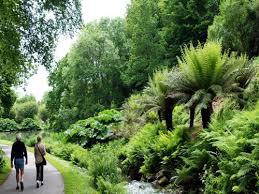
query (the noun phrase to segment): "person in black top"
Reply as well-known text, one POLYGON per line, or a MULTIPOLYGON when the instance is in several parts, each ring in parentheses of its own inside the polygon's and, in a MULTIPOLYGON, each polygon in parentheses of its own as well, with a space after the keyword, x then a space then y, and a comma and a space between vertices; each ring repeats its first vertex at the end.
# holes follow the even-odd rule
POLYGON ((28 164, 27 150, 26 149, 25 145, 21 140, 21 134, 18 134, 16 137, 16 142, 12 145, 11 156, 11 166, 13 169, 13 160, 14 162, 14 163, 16 171, 16 179, 17 185, 16 190, 19 190, 19 181, 20 183, 21 191, 23 191, 24 187, 23 181, 24 171, 24 163, 25 163, 28 164), (27 160, 24 162, 24 157, 27 160))

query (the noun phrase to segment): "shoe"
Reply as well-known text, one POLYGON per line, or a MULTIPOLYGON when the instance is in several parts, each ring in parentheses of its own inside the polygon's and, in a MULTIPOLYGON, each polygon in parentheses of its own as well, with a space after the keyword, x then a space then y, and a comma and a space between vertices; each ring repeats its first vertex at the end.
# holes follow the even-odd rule
POLYGON ((19 186, 17 184, 16 190, 19 190, 19 186))
POLYGON ((24 187, 23 182, 20 182, 21 190, 22 192, 24 189, 24 187))
POLYGON ((37 180, 36 187, 37 188, 39 188, 39 182, 37 180))
POLYGON ((42 187, 44 185, 42 180, 41 185, 42 187))

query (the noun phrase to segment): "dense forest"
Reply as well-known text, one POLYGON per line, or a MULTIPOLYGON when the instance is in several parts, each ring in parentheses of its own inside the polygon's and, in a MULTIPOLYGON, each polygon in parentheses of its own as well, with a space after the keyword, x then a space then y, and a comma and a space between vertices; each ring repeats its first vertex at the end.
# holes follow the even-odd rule
MULTIPOLYGON (((63 172, 73 176, 75 186, 71 183, 66 188, 65 193, 131 193, 128 186, 132 180, 151 183, 158 193, 239 193, 250 194, 259 192, 259 30, 259 0, 132 0, 127 9, 126 18, 105 18, 85 24, 81 22, 80 2, 76 0, 56 1, 52 0, 44 1, 35 0, 23 1, 8 1, 0 2, 0 119, 0 139, 12 140, 15 133, 22 132, 27 146, 34 146, 36 134, 41 134, 47 147, 47 152, 70 163, 63 172), (52 88, 39 103, 33 96, 18 97, 12 87, 19 84, 31 76, 38 65, 43 65, 49 69, 49 84, 52 88), (79 37, 65 57, 53 64, 53 50, 59 33, 73 33, 79 30, 79 37)), ((0 153, 0 170, 5 164, 3 154, 0 153)))

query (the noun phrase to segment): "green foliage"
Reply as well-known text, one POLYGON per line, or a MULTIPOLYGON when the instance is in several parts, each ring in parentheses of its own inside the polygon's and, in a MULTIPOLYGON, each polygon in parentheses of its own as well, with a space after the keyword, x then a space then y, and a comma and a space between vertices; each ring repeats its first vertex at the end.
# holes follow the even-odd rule
POLYGON ((98 191, 102 192, 100 193, 111 194, 117 193, 122 194, 126 194, 125 187, 124 183, 113 184, 108 181, 107 181, 102 178, 98 178, 97 183, 98 191))
POLYGON ((95 112, 98 112, 107 108, 113 108, 121 105, 124 99, 128 95, 128 91, 121 79, 121 71, 125 70, 125 65, 127 57, 127 50, 125 34, 123 29, 125 24, 124 20, 120 19, 108 20, 110 19, 102 19, 98 22, 88 23, 82 30, 79 38, 67 56, 59 62, 58 66, 51 72, 50 79, 50 84, 53 89, 49 92, 47 100, 47 108, 51 114, 50 122, 54 128, 63 129, 67 129, 68 125, 74 123, 78 120, 93 116, 95 112), (66 115, 73 115, 68 118, 67 120, 66 115), (64 112, 71 113, 64 115, 64 112), (68 122, 68 124, 62 124, 68 122))
POLYGON ((165 127, 161 124, 156 124, 154 125, 150 124, 146 124, 136 135, 131 138, 125 149, 125 153, 124 153, 126 158, 123 162, 124 171, 129 174, 132 178, 139 178, 139 175, 134 174, 143 166, 143 165, 145 161, 146 157, 151 155, 152 147, 155 144, 160 132, 165 130, 165 127), (138 177, 133 177, 136 176, 138 177))
POLYGON ((130 51, 130 56, 127 69, 124 75, 125 82, 134 90, 142 90, 149 78, 155 70, 160 69, 167 66, 171 67, 176 65, 177 58, 181 53, 181 47, 192 42, 196 45, 198 41, 202 43, 206 42, 207 36, 207 28, 213 21, 214 16, 218 13, 219 0, 193 0, 189 1, 183 0, 132 0, 128 10, 126 21, 127 21, 127 30, 129 39, 130 51))
POLYGON ((168 60, 169 58, 170 66, 174 66, 177 61, 177 56, 181 55, 181 49, 185 44, 189 44, 191 42, 196 46, 199 42, 204 44, 207 40, 207 30, 208 26, 212 24, 215 15, 218 14, 219 8, 219 0, 163 0, 159 1, 159 6, 162 13, 162 31, 163 37, 166 43, 166 51, 165 55, 168 60))
POLYGON ((134 94, 136 95, 131 95, 127 100, 122 106, 121 115, 122 113, 122 121, 115 130, 115 133, 120 136, 122 136, 128 138, 132 136, 138 132, 138 130, 142 128, 147 122, 151 122, 149 118, 148 119, 148 114, 142 114, 141 106, 140 102, 143 100, 144 96, 140 94, 134 94))
POLYGON ((3 151, 0 149, 0 173, 1 171, 4 167, 5 163, 4 155, 5 155, 3 151))
POLYGON ((224 125, 219 125, 216 119, 212 124, 209 131, 204 131, 199 135, 199 139, 191 147, 189 146, 183 153, 187 154, 183 157, 184 165, 177 171, 178 177, 177 182, 184 186, 186 192, 200 188, 206 193, 252 193, 258 191, 258 172, 259 168, 258 157, 258 144, 259 140, 258 131, 259 122, 258 117, 259 114, 258 103, 254 110, 239 112, 231 111, 231 107, 222 114, 227 115, 232 113, 232 118, 224 121, 224 125))
POLYGON ((73 164, 75 164, 80 167, 87 168, 88 168, 88 166, 89 154, 87 150, 81 147, 76 148, 78 149, 74 149, 73 153, 71 155, 71 162, 72 160, 73 164))
POLYGON ((168 78, 168 84, 170 88, 168 97, 172 99, 172 101, 178 102, 183 102, 187 103, 187 106, 195 110, 195 108, 201 109, 203 125, 203 127, 207 128, 210 121, 210 116, 212 112, 212 102, 215 97, 231 97, 240 100, 240 104, 244 100, 242 94, 253 76, 253 66, 248 63, 248 59, 245 55, 237 56, 233 54, 224 53, 221 44, 217 42, 207 42, 203 46, 199 44, 196 48, 191 43, 190 47, 185 47, 182 52, 183 56, 177 60, 179 60, 179 67, 180 71, 174 70, 168 78), (243 76, 242 72, 247 72, 243 76))
POLYGON ((70 33, 71 35, 81 26, 81 3, 77 0, 67 0, 63 1, 59 0, 45 0, 47 1, 36 0, 20 1, 6 0, 0 2, 0 46, 1 50, 0 55, 0 76, 1 80, 0 85, 0 104, 4 109, 3 117, 8 117, 10 109, 15 101, 15 96, 12 87, 21 83, 32 74, 36 66, 31 64, 41 64, 48 68, 50 68, 53 57, 53 51, 55 47, 55 43, 58 37, 62 33, 70 33))
POLYGON ((41 130, 41 128, 39 124, 34 119, 30 118, 25 118, 22 122, 20 126, 20 130, 23 131, 30 131, 37 130, 41 130))
POLYGON ((46 123, 49 117, 49 114, 47 109, 46 108, 45 104, 43 104, 39 106, 38 112, 38 116, 40 120, 46 123))
POLYGON ((22 98, 17 100, 13 108, 15 113, 15 120, 20 123, 26 118, 29 118, 34 119, 38 113, 38 105, 36 101, 35 97, 31 96, 26 96, 22 98))
POLYGON ((8 132, 17 131, 19 128, 18 124, 13 120, 9 119, 6 119, 0 118, 0 132, 8 132))
POLYGON ((52 145, 51 144, 51 148, 50 153, 65 160, 70 161, 71 159, 71 155, 75 149, 76 147, 77 146, 69 143, 66 143, 65 145, 61 143, 57 143, 52 145))
POLYGON ((163 112, 165 110, 166 106, 166 96, 168 93, 169 87, 166 82, 168 78, 169 74, 169 70, 167 69, 162 69, 164 70, 159 70, 154 73, 152 78, 149 79, 148 85, 143 91, 143 96, 144 96, 140 102, 144 112, 151 111, 159 112, 163 112))
POLYGON ((112 128, 114 124, 120 121, 121 121, 121 114, 117 111, 112 109, 110 110, 105 110, 101 112, 96 116, 95 117, 91 117, 85 120, 80 120, 75 123, 76 124, 71 125, 69 129, 65 132, 67 142, 71 142, 76 143, 84 147, 88 147, 98 142, 102 142, 107 141, 112 138, 113 134, 112 128))
POLYGON ((208 31, 209 39, 214 40, 221 40, 223 45, 225 49, 229 49, 233 51, 236 51, 240 53, 247 53, 250 57, 259 55, 258 42, 258 32, 259 2, 256 0, 238 0, 234 1, 230 0, 225 0, 220 2, 220 11, 219 15, 214 18, 213 25, 210 26, 208 31))
POLYGON ((120 153, 123 142, 119 141, 116 141, 111 143, 106 146, 96 145, 93 147, 89 153, 88 169, 88 173, 93 179, 92 181, 94 186, 100 191, 104 193, 108 193, 112 192, 112 187, 114 187, 114 189, 122 191, 123 189, 123 184, 118 184, 123 181, 123 179, 120 168, 118 168, 119 163, 118 156, 120 153))
POLYGON ((185 125, 189 120, 189 116, 185 106, 181 105, 177 106, 176 106, 173 111, 173 119, 174 117, 173 121, 175 126, 181 125, 185 125))
POLYGON ((163 59, 165 51, 163 40, 160 33, 161 27, 160 16, 158 4, 158 0, 133 0, 129 6, 126 20, 128 25, 126 25, 129 38, 130 38, 130 56, 127 69, 124 75, 124 79, 131 89, 135 90, 135 89, 139 90, 143 88, 145 84, 148 80, 148 77, 153 74, 153 71, 166 65, 163 59))

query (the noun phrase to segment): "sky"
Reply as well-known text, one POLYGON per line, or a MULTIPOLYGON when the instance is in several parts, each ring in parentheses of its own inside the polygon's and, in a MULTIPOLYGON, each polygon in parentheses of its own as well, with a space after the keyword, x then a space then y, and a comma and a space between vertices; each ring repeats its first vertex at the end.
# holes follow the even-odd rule
MULTIPOLYGON (((126 13, 127 6, 130 2, 130 0, 82 0, 82 16, 84 23, 100 19, 102 17, 108 17, 112 18, 117 17, 125 17, 126 13)), ((40 101, 45 93, 51 89, 48 85, 48 73, 44 67, 40 66, 38 69, 37 73, 28 79, 27 83, 24 84, 18 87, 16 90, 19 96, 22 96, 26 94, 31 94, 35 96, 38 101, 40 101)), ((55 53, 55 60, 57 61, 64 57, 68 53, 70 48, 75 41, 77 37, 76 35, 72 39, 69 37, 61 36, 58 41, 55 53)))

